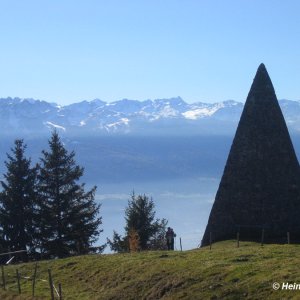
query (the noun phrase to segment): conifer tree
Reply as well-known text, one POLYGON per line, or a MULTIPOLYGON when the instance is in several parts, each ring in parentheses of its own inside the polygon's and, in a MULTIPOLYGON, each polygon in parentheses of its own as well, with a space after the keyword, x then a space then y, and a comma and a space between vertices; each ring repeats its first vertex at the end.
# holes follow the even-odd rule
POLYGON ((85 193, 85 184, 79 184, 78 181, 83 174, 84 169, 76 164, 74 159, 75 155, 74 151, 68 153, 60 139, 56 130, 49 141, 50 152, 43 150, 39 169, 38 180, 39 180, 38 189, 40 197, 40 249, 43 255, 47 257, 65 257, 74 254, 81 254, 102 249, 92 246, 98 236, 103 231, 98 228, 102 223, 101 218, 99 215, 100 206, 95 203, 94 198, 96 190, 96 186, 89 191, 85 193))
POLYGON ((7 171, 4 175, 5 180, 1 181, 2 190, 0 194, 0 224, 2 231, 2 237, 4 241, 4 247, 12 251, 23 250, 25 249, 34 251, 34 246, 36 227, 35 229, 37 195, 35 187, 36 181, 36 167, 31 168, 31 160, 26 158, 24 154, 26 146, 22 140, 15 140, 14 144, 14 148, 11 149, 12 154, 7 154, 8 159, 5 163, 7 171))
POLYGON ((167 223, 165 219, 160 220, 155 218, 155 205, 153 199, 145 195, 138 195, 136 196, 133 191, 131 198, 132 199, 128 201, 128 205, 125 211, 125 217, 126 223, 125 230, 128 236, 131 230, 135 230, 139 237, 140 248, 143 250, 147 249, 152 242, 153 239, 157 236, 159 232, 163 231, 164 233, 167 223))
POLYGON ((125 237, 123 237, 114 231, 112 240, 108 239, 106 240, 112 251, 121 252, 129 251, 131 248, 132 232, 136 237, 134 238, 138 240, 138 248, 141 250, 160 250, 165 249, 165 238, 166 228, 168 221, 165 219, 155 219, 155 205, 152 199, 145 195, 137 195, 133 192, 125 210, 125 219, 126 223, 125 228, 125 237))

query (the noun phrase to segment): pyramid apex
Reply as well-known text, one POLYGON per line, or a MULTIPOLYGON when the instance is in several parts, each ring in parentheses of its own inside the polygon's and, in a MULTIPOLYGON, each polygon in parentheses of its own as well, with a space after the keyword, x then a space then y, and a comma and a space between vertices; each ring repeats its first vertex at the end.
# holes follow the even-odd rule
MULTIPOLYGON (((262 63, 261 63, 258 68, 251 87, 249 93, 248 97, 253 94, 257 94, 256 95, 255 99, 260 101, 263 100, 272 94, 272 98, 276 99, 275 91, 267 70, 264 64, 262 63), (258 97, 257 93, 261 94, 261 97, 258 97)), ((248 98, 245 102, 247 103, 248 98)))
POLYGON ((263 64, 265 63, 261 63, 258 68, 258 70, 261 69, 266 69, 265 65, 263 64))
POLYGON ((261 63, 258 68, 257 71, 256 75, 257 74, 262 74, 260 73, 268 74, 266 67, 263 63, 261 63))
POLYGON ((261 76, 264 75, 262 74, 267 75, 267 77, 269 77, 268 72, 264 64, 262 63, 261 63, 258 68, 256 73, 256 77, 257 75, 261 76))

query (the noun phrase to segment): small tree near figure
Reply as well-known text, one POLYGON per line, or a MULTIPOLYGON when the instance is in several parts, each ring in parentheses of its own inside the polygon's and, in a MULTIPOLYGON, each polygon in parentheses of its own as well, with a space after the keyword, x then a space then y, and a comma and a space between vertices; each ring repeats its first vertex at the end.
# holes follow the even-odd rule
POLYGON ((152 199, 145 195, 137 195, 133 192, 125 210, 125 219, 126 223, 125 228, 125 237, 123 238, 117 233, 115 231, 112 240, 108 239, 108 243, 112 251, 122 252, 126 251, 130 251, 131 248, 137 248, 132 246, 137 244, 138 240, 138 250, 147 250, 151 249, 154 250, 165 249, 165 245, 164 238, 168 221, 164 219, 155 219, 155 206, 152 199))
POLYGON ((84 169, 76 164, 74 158, 75 152, 68 153, 60 139, 57 132, 54 132, 49 142, 50 151, 42 151, 42 156, 40 164, 38 178, 38 186, 40 205, 40 250, 45 257, 63 257, 75 254, 83 254, 102 250, 102 247, 93 247, 94 243, 102 231, 98 227, 103 223, 99 215, 100 205, 96 204, 94 199, 96 190, 96 186, 86 193, 85 189, 85 185, 77 183, 80 178, 83 174, 84 169))
POLYGON ((139 235, 135 229, 130 229, 129 232, 128 236, 129 246, 129 251, 132 252, 136 252, 140 250, 140 240, 139 235))

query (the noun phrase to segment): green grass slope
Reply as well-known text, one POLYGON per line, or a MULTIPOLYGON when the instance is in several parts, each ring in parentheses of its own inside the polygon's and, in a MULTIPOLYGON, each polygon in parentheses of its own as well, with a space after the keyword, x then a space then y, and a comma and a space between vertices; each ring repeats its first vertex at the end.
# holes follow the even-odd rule
MULTIPOLYGON (((198 250, 179 252, 146 252, 131 254, 99 255, 92 255, 38 262, 36 290, 37 299, 50 299, 47 269, 51 268, 55 287, 60 281, 63 291, 63 299, 107 299, 264 299, 300 299, 300 290, 274 290, 272 286, 274 282, 283 283, 300 284, 300 245, 266 245, 262 247, 257 243, 241 242, 238 249, 234 240, 214 244, 211 251, 208 247, 198 250)), ((7 279, 7 291, 0 290, 0 299, 31 299, 31 291, 32 283, 31 278, 23 278, 32 276, 34 268, 34 262, 20 265, 5 266, 5 272, 7 279), (22 278, 21 283, 22 296, 17 296, 16 268, 18 268, 22 278)))

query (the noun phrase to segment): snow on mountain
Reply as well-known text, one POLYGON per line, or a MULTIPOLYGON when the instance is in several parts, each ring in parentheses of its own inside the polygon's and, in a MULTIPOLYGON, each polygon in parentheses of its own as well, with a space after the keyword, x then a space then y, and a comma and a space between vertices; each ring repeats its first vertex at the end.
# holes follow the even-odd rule
POLYGON ((210 104, 200 103, 192 105, 190 110, 187 111, 181 114, 187 119, 195 120, 197 120, 195 119, 209 117, 211 116, 220 109, 224 107, 224 102, 220 103, 218 103, 210 104))
MULTIPOLYGON (((106 134, 149 134, 153 135, 160 134, 172 135, 199 134, 225 134, 234 132, 243 108, 243 103, 230 100, 218 103, 204 103, 200 102, 189 104, 179 97, 174 98, 139 101, 124 99, 109 103, 96 99, 92 101, 84 101, 64 106, 39 100, 15 98, 0 98, 0 123, 2 135, 22 135, 26 134, 35 135, 45 134, 54 129, 73 135, 106 134)), ((300 131, 300 101, 280 100, 280 104, 287 122, 293 131, 300 131)))
POLYGON ((53 129, 60 129, 64 131, 66 131, 66 129, 62 126, 55 124, 51 122, 47 121, 46 123, 45 121, 45 125, 52 130, 53 129))

